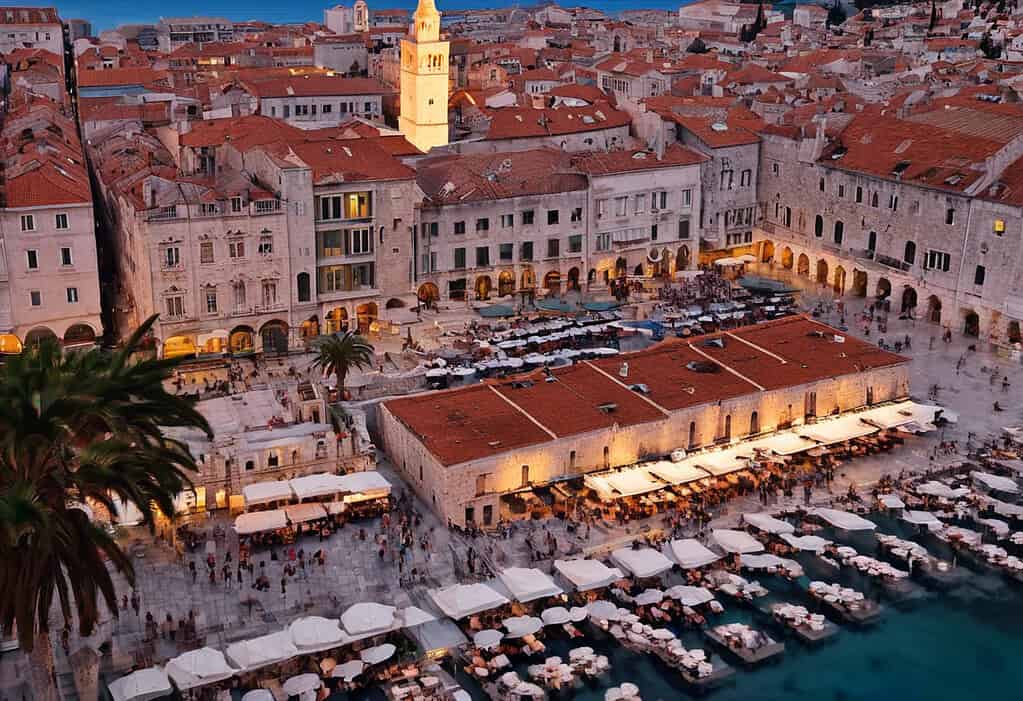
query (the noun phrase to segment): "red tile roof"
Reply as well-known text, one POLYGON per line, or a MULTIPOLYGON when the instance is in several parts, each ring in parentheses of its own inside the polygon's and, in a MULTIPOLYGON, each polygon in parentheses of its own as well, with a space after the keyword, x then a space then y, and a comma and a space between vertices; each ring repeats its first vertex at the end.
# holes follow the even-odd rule
POLYGON ((526 151, 485 154, 454 155, 428 159, 417 164, 417 182, 431 202, 438 204, 475 202, 523 196, 585 190, 587 186, 587 178, 573 169, 566 154, 554 149, 539 149, 526 151))
POLYGON ((119 68, 100 70, 86 70, 78 72, 78 83, 80 87, 105 87, 135 85, 147 85, 159 82, 169 82, 169 75, 166 71, 162 71, 146 68, 136 68, 119 68))
POLYGON ((267 147, 276 157, 301 165, 308 165, 312 171, 314 185, 337 181, 348 183, 352 182, 410 180, 415 177, 415 171, 391 156, 373 140, 363 139, 333 140, 306 142, 278 143, 267 147))
POLYGON ((373 78, 353 78, 311 73, 301 75, 265 78, 249 77, 241 81, 248 91, 261 98, 270 98, 294 96, 304 97, 390 94, 394 91, 373 78))
POLYGON ((0 26, 11 25, 46 24, 60 24, 60 19, 55 8, 47 7, 4 6, 0 8, 0 26))
POLYGON ((696 165, 708 161, 708 157, 680 144, 672 144, 666 149, 659 160, 654 152, 637 149, 605 151, 577 154, 572 157, 572 165, 584 172, 594 175, 604 175, 682 166, 696 165))
POLYGON ((583 107, 562 107, 539 109, 509 107, 486 111, 491 120, 486 139, 491 140, 552 136, 593 131, 625 126, 632 122, 628 113, 612 108, 608 103, 598 103, 583 107))
POLYGON ((759 143, 759 136, 736 123, 732 123, 728 120, 716 120, 712 118, 692 116, 672 115, 672 119, 694 135, 703 143, 712 148, 720 148, 759 143))

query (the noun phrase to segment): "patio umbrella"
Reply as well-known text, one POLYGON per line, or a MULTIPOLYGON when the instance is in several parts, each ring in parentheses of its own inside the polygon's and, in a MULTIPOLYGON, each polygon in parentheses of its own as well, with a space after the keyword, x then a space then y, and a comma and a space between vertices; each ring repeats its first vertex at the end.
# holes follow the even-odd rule
POLYGON ((649 605, 659 603, 663 600, 664 594, 661 590, 653 589, 647 589, 635 598, 635 603, 640 606, 649 605))
POLYGON ((542 629, 543 625, 543 621, 539 618, 527 616, 519 616, 503 620, 503 624, 508 631, 508 637, 522 637, 533 634, 542 629))
POLYGON ((256 689, 246 693, 242 698, 241 701, 275 701, 273 695, 269 690, 263 689, 256 689))
POLYGON ((381 645, 363 650, 360 654, 361 659, 369 665, 377 664, 385 661, 395 654, 396 650, 395 644, 386 643, 381 645))
POLYGON ((323 685, 318 675, 311 673, 305 673, 290 678, 285 681, 282 687, 284 692, 289 696, 299 696, 305 693, 319 689, 323 685))
POLYGON ((494 629, 487 629, 474 634, 473 641, 476 646, 481 649, 489 649, 497 646, 504 637, 504 635, 501 631, 494 629))
POLYGON ((362 673, 366 666, 364 662, 360 660, 351 660, 335 667, 331 674, 332 678, 341 678, 347 682, 353 681, 356 677, 362 673))
POLYGON ((136 671, 109 684, 109 690, 114 701, 148 701, 168 695, 172 692, 171 684, 165 672, 161 669, 153 667, 136 671))
POLYGON ((588 610, 584 607, 572 607, 569 612, 571 622, 581 622, 585 620, 589 614, 588 610))
POLYGON ((610 602, 602 600, 598 600, 590 603, 586 606, 590 617, 598 620, 615 621, 619 620, 618 608, 610 602))
POLYGON ((370 602, 363 602, 352 605, 340 616, 341 623, 347 633, 353 636, 385 631, 390 629, 394 624, 396 607, 370 602))
POLYGON ((571 618, 569 611, 563 607, 553 607, 543 611, 541 617, 545 625, 561 625, 569 622, 571 618))

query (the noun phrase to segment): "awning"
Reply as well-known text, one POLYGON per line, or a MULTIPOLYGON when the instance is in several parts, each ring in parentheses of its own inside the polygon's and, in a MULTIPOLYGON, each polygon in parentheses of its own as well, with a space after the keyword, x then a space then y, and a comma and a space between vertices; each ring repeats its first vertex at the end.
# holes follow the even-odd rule
POLYGON ((978 482, 990 489, 1014 494, 1019 492, 1019 485, 1013 480, 1007 477, 976 471, 970 473, 972 480, 976 483, 978 482))
POLYGON ((637 467, 618 472, 584 476, 584 483, 607 499, 628 496, 635 496, 664 488, 666 484, 652 477, 645 468, 637 467))
POLYGON ((745 522, 762 531, 772 534, 794 533, 795 529, 792 524, 764 513, 745 513, 741 516, 745 522))
POLYGON ((550 576, 538 569, 530 568, 508 568, 498 574, 499 579, 517 601, 525 603, 537 599, 561 594, 563 591, 550 576))
POLYGON ((768 451, 781 456, 791 455, 809 450, 817 446, 817 442, 791 431, 786 431, 744 443, 736 447, 742 450, 744 454, 752 455, 751 451, 758 449, 768 451))
POLYGON ((317 503, 302 503, 304 504, 289 505, 284 508, 288 519, 292 524, 303 523, 318 520, 326 517, 327 512, 323 504, 317 503))
POLYGON ((282 500, 287 500, 291 499, 293 495, 291 487, 289 483, 285 481, 267 481, 246 485, 242 488, 242 492, 246 505, 257 505, 282 500))
POLYGON ((809 513, 822 519, 831 525, 837 528, 853 531, 862 530, 872 530, 876 529, 876 524, 853 513, 840 510, 825 508, 810 509, 809 513))
POLYGON ((748 458, 743 456, 744 451, 739 446, 722 450, 714 450, 692 456, 692 462, 715 476, 721 476, 747 468, 749 464, 748 458))
POLYGON ((340 617, 341 624, 345 632, 351 636, 358 636, 388 631, 394 627, 396 623, 395 617, 396 611, 395 607, 373 602, 360 602, 349 607, 340 617))
POLYGON ((714 261, 714 265, 720 267, 726 267, 742 265, 748 262, 743 257, 723 257, 725 258, 720 258, 714 261))
POLYGON ((343 491, 343 484, 339 476, 328 473, 320 473, 292 479, 288 483, 296 496, 299 500, 333 495, 343 491))
POLYGON ((507 598, 482 582, 473 584, 457 584, 441 589, 431 590, 429 594, 434 603, 449 617, 457 620, 470 615, 497 608, 510 602, 507 598))
POLYGON ((392 487, 391 483, 377 471, 363 471, 343 475, 338 478, 341 491, 347 493, 356 493, 365 494, 373 497, 386 496, 390 494, 392 487))
POLYGON ((889 429, 913 423, 923 426, 934 423, 944 410, 939 406, 922 404, 908 400, 870 409, 859 414, 863 420, 884 429, 889 429))
POLYGON ((167 674, 157 666, 136 671, 112 682, 107 686, 113 701, 149 701, 171 695, 173 691, 167 674))
POLYGON ((763 554, 753 554, 747 553, 740 556, 740 563, 742 567, 752 570, 760 570, 783 569, 790 575, 794 577, 802 576, 804 572, 801 566, 794 560, 782 558, 772 554, 767 553, 763 554))
POLYGON ((246 513, 238 516, 235 521, 234 528, 239 535, 246 535, 279 529, 287 526, 286 513, 282 510, 277 510, 246 513))
POLYGON ((173 680, 175 686, 182 691, 213 683, 227 679, 235 675, 239 670, 232 668, 227 662, 223 653, 218 650, 208 647, 204 647, 186 652, 168 661, 165 667, 166 674, 173 680))
POLYGON ((931 512, 914 510, 908 510, 902 514, 902 520, 915 525, 922 525, 932 529, 939 528, 943 526, 942 522, 931 512))
POLYGON ((667 589, 665 593, 668 597, 674 599, 684 606, 694 607, 714 600, 714 594, 709 590, 703 587, 690 586, 686 585, 677 585, 667 589))
POLYGON ((620 568, 629 572, 636 577, 641 578, 653 577, 671 569, 673 563, 660 552, 651 548, 623 548, 611 552, 611 560, 620 568))
POLYGON ((286 631, 279 631, 274 633, 234 643, 228 646, 226 650, 227 659, 234 665, 243 671, 248 671, 287 660, 298 655, 299 651, 292 641, 290 633, 286 631))
POLYGON ((294 645, 298 648, 300 652, 307 653, 325 650, 342 645, 346 643, 346 637, 337 620, 329 619, 317 616, 310 616, 297 619, 290 624, 288 630, 294 645))
POLYGON ((932 480, 919 485, 915 488, 919 494, 954 500, 969 495, 971 490, 967 487, 959 487, 954 489, 943 483, 932 480))
POLYGON ((12 334, 0 334, 0 354, 9 355, 13 355, 20 354, 23 349, 23 345, 18 337, 12 334))
POLYGON ((821 553, 832 541, 814 535, 796 536, 792 534, 786 533, 779 535, 781 539, 794 548, 800 550, 821 553))
POLYGON ((610 568, 600 561, 589 559, 576 559, 574 560, 555 560, 554 567, 577 591, 586 591, 606 587, 625 576, 618 568, 610 568))
POLYGON ((715 553, 695 539, 672 540, 668 547, 668 553, 672 559, 684 569, 695 569, 713 563, 722 557, 715 553))
POLYGON ((895 494, 883 494, 878 497, 879 502, 886 508, 891 509, 898 509, 905 508, 905 504, 899 496, 895 494))
POLYGON ((686 459, 679 462, 673 462, 664 460, 651 463, 643 464, 642 467, 662 481, 672 485, 681 485, 707 478, 709 473, 694 464, 691 459, 686 459))
POLYGON ((801 435, 826 445, 847 441, 876 433, 880 429, 861 420, 861 414, 849 414, 833 419, 822 420, 814 424, 802 427, 799 431, 801 435))
POLYGON ((746 532, 730 529, 714 529, 711 534, 712 539, 726 552, 731 553, 739 553, 744 554, 762 552, 764 548, 763 544, 746 532))
POLYGON ((163 358, 172 358, 188 356, 196 354, 197 350, 195 343, 191 338, 182 336, 176 336, 167 339, 163 344, 162 355, 163 358))
POLYGON ((226 342, 229 337, 229 332, 226 330, 220 329, 198 335, 196 344, 199 348, 203 348, 211 341, 218 340, 226 342))

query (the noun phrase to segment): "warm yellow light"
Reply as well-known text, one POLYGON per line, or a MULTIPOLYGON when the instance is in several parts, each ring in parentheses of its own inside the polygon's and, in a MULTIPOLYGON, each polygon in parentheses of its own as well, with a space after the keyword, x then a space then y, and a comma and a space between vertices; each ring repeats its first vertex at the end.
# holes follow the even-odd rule
POLYGON ((998 234, 1004 233, 1005 229, 1005 221, 997 218, 994 222, 994 232, 998 234))

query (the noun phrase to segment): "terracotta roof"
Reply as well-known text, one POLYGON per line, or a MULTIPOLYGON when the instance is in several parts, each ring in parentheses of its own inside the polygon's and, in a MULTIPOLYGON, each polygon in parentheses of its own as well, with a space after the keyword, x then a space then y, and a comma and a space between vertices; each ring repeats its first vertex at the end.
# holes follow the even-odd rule
POLYGON ((549 91, 548 95, 553 97, 574 98, 583 100, 592 103, 606 99, 605 95, 596 86, 588 85, 573 84, 564 84, 556 86, 549 91))
POLYGON ((566 107, 538 109, 510 107, 486 111, 491 120, 487 136, 487 140, 552 136, 593 131, 625 126, 632 123, 628 113, 613 108, 605 102, 582 107, 566 107))
POLYGON ((747 62, 742 67, 728 73, 724 79, 725 84, 735 83, 742 85, 750 85, 762 83, 784 83, 793 81, 789 77, 776 73, 756 64, 747 62))
POLYGON ((675 114, 671 116, 675 122, 690 132, 706 145, 712 148, 721 148, 759 143, 759 135, 737 124, 728 122, 727 118, 723 120, 716 120, 712 118, 680 115, 675 114))
POLYGON ((191 130, 181 135, 179 141, 182 146, 193 147, 216 146, 237 138, 243 138, 248 145, 267 144, 276 142, 289 135, 297 138, 302 131, 280 120, 260 115, 250 115, 242 117, 231 117, 208 120, 197 120, 190 123, 191 130))
POLYGON ((682 166, 697 165, 710 159, 708 157, 680 144, 671 144, 665 151, 659 160, 653 152, 638 149, 607 151, 599 151, 573 155, 572 165, 591 175, 602 175, 682 166))
POLYGON ((68 204, 91 203, 92 197, 87 172, 82 168, 66 168, 51 161, 46 161, 24 171, 13 177, 8 175, 4 184, 5 203, 7 207, 13 208, 68 204))
POLYGON ((242 81, 246 89, 260 98, 270 98, 294 96, 304 97, 389 94, 394 91, 373 78, 353 78, 321 74, 307 73, 299 76, 271 77, 262 80, 258 77, 249 77, 242 81))
POLYGON ((135 85, 146 85, 169 79, 169 75, 166 71, 162 71, 146 68, 136 68, 119 68, 100 70, 87 70, 78 72, 78 83, 80 87, 105 87, 135 85))
POLYGON ((0 26, 30 24, 60 24, 60 19, 55 8, 48 7, 0 6, 0 26))
POLYGON ((572 169, 566 154, 553 148, 524 151, 489 154, 453 155, 427 159, 417 164, 417 182, 431 202, 438 204, 447 203, 455 204, 562 192, 586 190, 587 178, 572 169))
POLYGON ((415 177, 415 171, 394 158, 372 140, 361 139, 333 140, 286 143, 282 142, 267 147, 275 156, 295 165, 307 165, 312 171, 314 185, 336 182, 344 183, 370 181, 410 180, 415 177))

